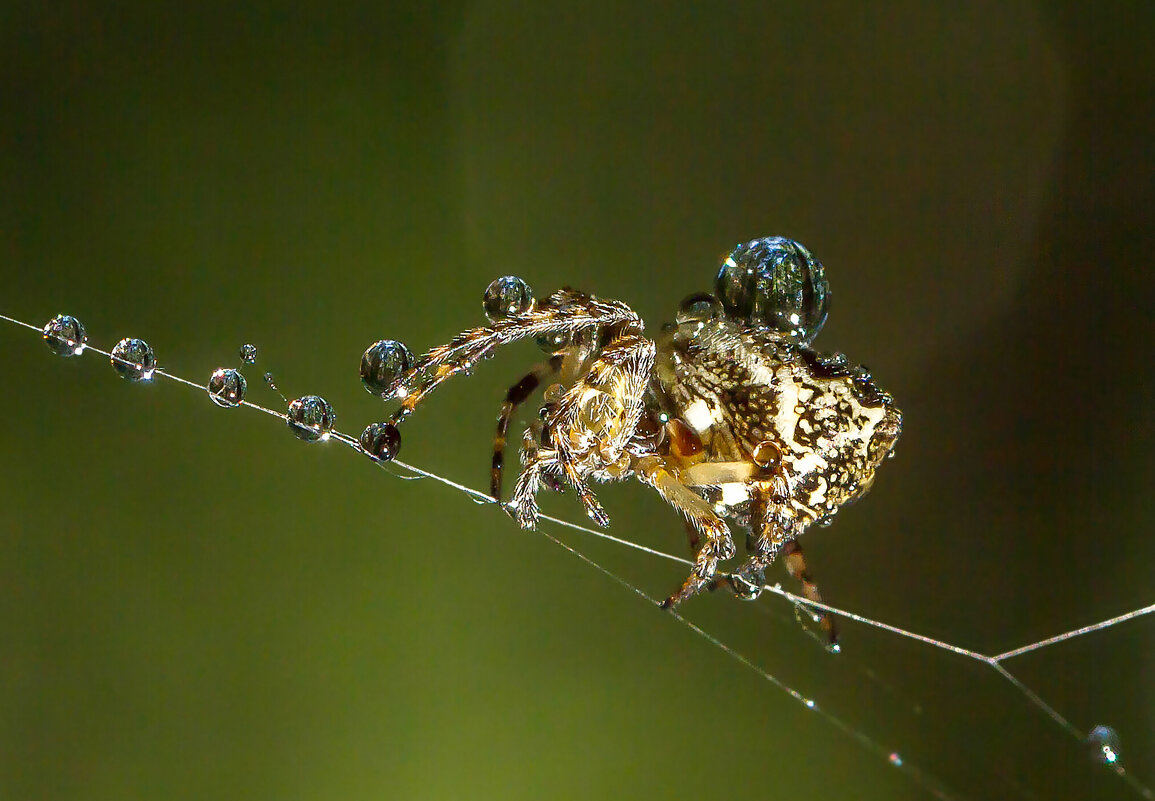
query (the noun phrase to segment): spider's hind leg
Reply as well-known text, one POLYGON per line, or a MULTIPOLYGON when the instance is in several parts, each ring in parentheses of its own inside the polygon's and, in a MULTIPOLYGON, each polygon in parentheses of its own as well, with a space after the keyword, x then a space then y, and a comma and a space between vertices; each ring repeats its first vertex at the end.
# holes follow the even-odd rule
MULTIPOLYGON (((784 559, 786 568, 792 577, 801 582, 803 598, 818 603, 823 603, 823 599, 806 565, 802 549, 795 539, 797 532, 791 521, 781 516, 777 505, 770 503, 763 507, 761 524, 757 534, 750 537, 748 541, 749 558, 735 572, 715 582, 715 586, 722 581, 741 599, 752 600, 760 595, 765 584, 764 571, 780 553, 784 559)), ((823 611, 818 621, 830 649, 837 650, 837 630, 833 614, 823 611)), ((796 604, 796 615, 803 626, 801 614, 816 614, 810 607, 802 608, 803 604, 796 604)))
MULTIPOLYGON (((791 541, 784 546, 783 553, 787 569, 791 576, 801 582, 803 596, 812 601, 823 604, 823 599, 817 586, 807 568, 801 547, 796 541, 791 541)), ((826 637, 827 645, 833 649, 837 649, 837 628, 834 617, 830 612, 822 611, 819 624, 826 637)), ((795 610, 801 613, 809 614, 813 611, 809 608, 805 610, 795 610)))

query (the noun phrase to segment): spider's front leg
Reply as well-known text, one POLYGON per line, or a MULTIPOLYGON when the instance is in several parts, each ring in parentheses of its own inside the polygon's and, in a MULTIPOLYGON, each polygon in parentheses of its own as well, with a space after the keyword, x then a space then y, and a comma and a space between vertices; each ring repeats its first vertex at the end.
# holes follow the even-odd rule
POLYGON ((515 516, 523 527, 533 527, 537 514, 535 496, 546 476, 559 476, 574 489, 591 519, 601 526, 607 526, 610 520, 589 487, 589 481, 614 481, 630 476, 634 457, 626 447, 631 444, 644 408, 643 397, 652 372, 656 345, 633 330, 627 328, 608 334, 612 337, 589 367, 547 412, 539 441, 531 435, 526 437, 522 461, 525 466, 517 482, 513 502, 515 516))
POLYGON ((398 379, 395 395, 401 400, 401 405, 390 421, 395 425, 412 413, 428 394, 450 377, 471 370, 498 347, 526 338, 545 337, 572 338, 583 331, 616 328, 622 331, 641 331, 644 325, 635 312, 622 302, 598 299, 568 290, 561 290, 530 309, 495 320, 491 325, 465 331, 441 346, 432 349, 398 379))

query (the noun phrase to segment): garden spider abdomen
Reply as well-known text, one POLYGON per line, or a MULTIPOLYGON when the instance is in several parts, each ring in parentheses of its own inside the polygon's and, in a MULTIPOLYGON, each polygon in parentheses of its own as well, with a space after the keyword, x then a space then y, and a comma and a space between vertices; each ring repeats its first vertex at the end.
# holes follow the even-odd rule
MULTIPOLYGON (((796 540, 811 523, 828 521, 843 506, 868 492, 878 465, 892 450, 901 429, 901 413, 862 367, 851 367, 843 355, 822 356, 807 347, 825 321, 829 292, 822 266, 803 246, 784 238, 763 238, 740 246, 722 263, 714 295, 691 295, 654 341, 645 337, 642 320, 625 304, 564 288, 537 302, 525 282, 513 277, 498 278, 487 290, 484 305, 490 325, 465 331, 414 362, 401 344, 385 339, 366 351, 361 372, 369 391, 401 401, 390 422, 369 427, 361 444, 373 458, 394 458, 401 442, 397 427, 443 381, 474 366, 501 345, 534 337, 550 356, 509 389, 498 418, 491 474, 491 495, 500 504, 504 446, 511 416, 539 387, 546 384, 540 418, 526 428, 521 451, 522 468, 506 508, 523 528, 534 528, 538 517, 537 494, 543 486, 573 488, 590 518, 603 527, 610 522, 589 484, 634 478, 653 489, 684 516, 695 560, 688 579, 662 603, 670 608, 706 588, 725 585, 741 598, 756 598, 764 586, 764 571, 780 553, 810 600, 821 600, 796 540), (731 574, 718 576, 718 564, 736 553, 726 519, 747 529, 747 559, 731 574)), ((833 623, 828 614, 822 621, 833 644, 833 623)))

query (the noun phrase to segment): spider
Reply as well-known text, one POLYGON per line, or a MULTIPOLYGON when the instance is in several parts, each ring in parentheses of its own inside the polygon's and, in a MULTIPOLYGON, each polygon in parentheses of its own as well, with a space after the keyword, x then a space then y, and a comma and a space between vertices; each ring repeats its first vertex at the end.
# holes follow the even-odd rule
MULTIPOLYGON (((362 377, 369 391, 401 402, 389 422, 370 425, 360 439, 364 451, 381 462, 395 458, 400 446, 399 426, 443 380, 470 371, 499 346, 534 337, 549 357, 509 388, 497 419, 490 484, 492 498, 500 505, 505 441, 514 411, 544 383, 544 403, 522 437, 521 468, 507 510, 523 528, 534 529, 539 513, 536 495, 542 487, 573 489, 592 521, 605 527, 610 521, 589 485, 634 478, 654 490, 684 517, 694 561, 688 577, 661 605, 671 608, 703 590, 725 586, 741 599, 755 599, 764 587, 764 570, 780 555, 808 599, 822 600, 796 539, 810 524, 827 524, 840 507, 863 496, 872 485, 877 467, 892 450, 901 430, 901 413, 864 368, 851 366, 842 354, 822 355, 807 347, 825 321, 830 293, 823 266, 799 243, 773 236, 739 245, 721 264, 714 294, 693 294, 681 303, 674 323, 665 325, 656 340, 645 337, 641 318, 626 304, 565 287, 538 301, 523 280, 510 276, 495 280, 485 292, 484 308, 491 324, 463 332, 415 361, 402 343, 385 339, 368 348, 362 360, 362 377), (746 530, 746 560, 731 574, 719 574, 718 565, 736 554, 727 519, 746 530)), ((825 614, 821 622, 832 647, 837 639, 832 618, 825 614)))

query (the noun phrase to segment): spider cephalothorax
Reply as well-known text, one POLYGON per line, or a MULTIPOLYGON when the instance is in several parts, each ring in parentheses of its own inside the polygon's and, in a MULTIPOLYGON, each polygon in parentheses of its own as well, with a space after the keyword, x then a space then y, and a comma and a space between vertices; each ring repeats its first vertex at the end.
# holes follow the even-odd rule
POLYGON ((508 509, 522 527, 533 528, 539 515, 535 495, 544 486, 573 488, 592 520, 605 527, 609 520, 589 486, 591 482, 635 478, 654 489, 685 517, 695 558, 689 578, 663 605, 672 606, 700 591, 723 583, 744 599, 759 595, 765 569, 780 552, 812 600, 820 597, 806 570, 796 539, 812 522, 827 522, 840 507, 866 493, 882 460, 890 453, 901 429, 901 413, 863 368, 850 366, 842 354, 822 355, 807 347, 825 321, 829 292, 822 265, 800 244, 776 236, 740 245, 721 265, 714 294, 691 295, 654 341, 644 337, 642 320, 625 304, 564 288, 537 302, 525 282, 511 276, 495 280, 486 292, 484 306, 491 324, 465 332, 414 361, 402 344, 388 339, 374 344, 362 359, 362 376, 369 390, 402 403, 390 421, 367 428, 361 446, 377 459, 393 459, 401 443, 397 427, 445 378, 469 370, 500 345, 534 337, 550 357, 510 388, 498 418, 490 492, 499 503, 505 439, 512 412, 542 384, 546 386, 541 414, 524 432, 521 468, 508 509), (747 529, 747 560, 732 574, 718 576, 718 564, 736 551, 725 518, 747 529))

